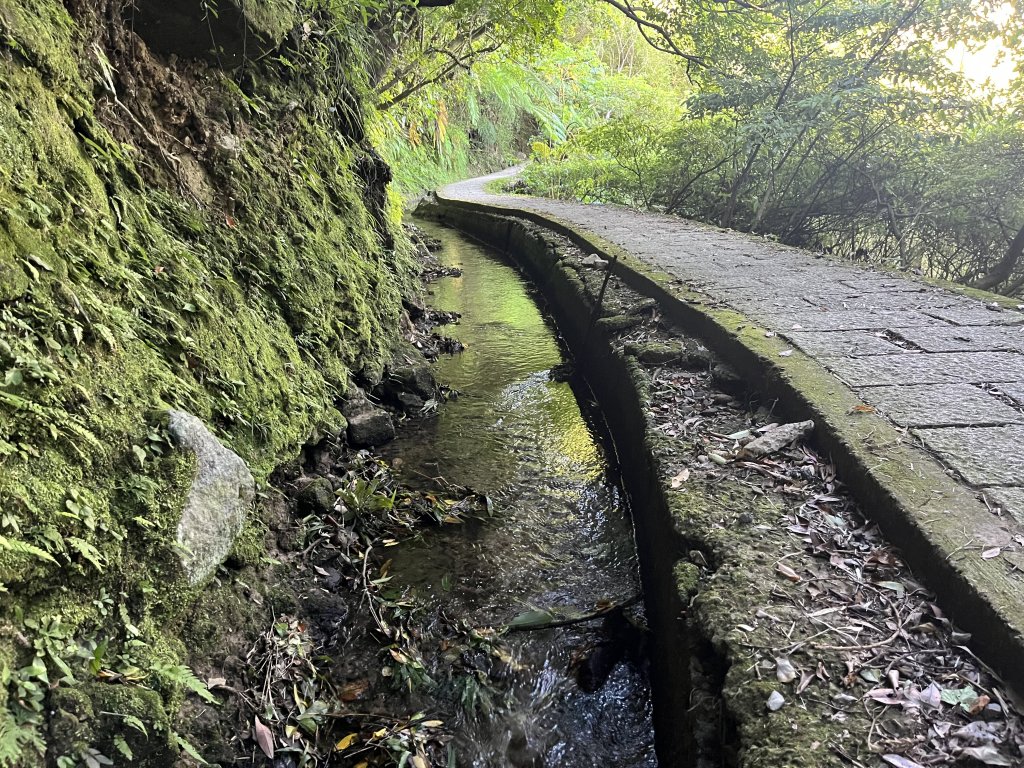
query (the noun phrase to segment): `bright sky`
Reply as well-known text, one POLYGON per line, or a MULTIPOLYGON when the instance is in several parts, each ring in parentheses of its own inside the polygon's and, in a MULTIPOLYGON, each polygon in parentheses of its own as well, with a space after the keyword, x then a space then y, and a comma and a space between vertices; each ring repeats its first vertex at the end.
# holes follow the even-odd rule
MULTIPOLYGON (((947 53, 952 67, 956 70, 962 72, 980 87, 988 83, 996 89, 1006 88, 1014 76, 1015 61, 999 41, 992 41, 981 49, 969 52, 963 44, 956 45, 947 53)), ((1013 6, 1007 3, 992 17, 996 22, 1002 24, 1009 20, 1014 11, 1013 6)))

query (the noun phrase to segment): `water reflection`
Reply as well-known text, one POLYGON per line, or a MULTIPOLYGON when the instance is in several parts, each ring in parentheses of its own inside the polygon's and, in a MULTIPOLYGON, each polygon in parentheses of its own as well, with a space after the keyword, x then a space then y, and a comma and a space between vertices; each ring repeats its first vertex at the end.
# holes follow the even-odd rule
MULTIPOLYGON (((549 380, 549 370, 563 360, 557 340, 520 277, 510 266, 448 230, 423 225, 444 242, 443 262, 463 267, 463 276, 435 282, 431 305, 463 314, 462 323, 442 330, 466 344, 464 353, 437 362, 437 378, 463 392, 434 418, 403 432, 388 452, 401 458, 407 479, 438 476, 488 494, 494 500, 494 519, 444 530, 396 553, 393 574, 450 613, 483 624, 501 623, 528 607, 575 606, 586 609, 603 599, 628 597, 638 590, 637 566, 630 528, 622 509, 620 489, 609 480, 604 456, 568 384, 549 380)), ((592 694, 581 692, 567 672, 571 652, 588 636, 585 627, 513 635, 514 652, 525 668, 515 681, 515 707, 488 722, 464 723, 458 740, 460 757, 473 766, 655 766, 646 676, 636 665, 620 665, 603 688, 592 694)))

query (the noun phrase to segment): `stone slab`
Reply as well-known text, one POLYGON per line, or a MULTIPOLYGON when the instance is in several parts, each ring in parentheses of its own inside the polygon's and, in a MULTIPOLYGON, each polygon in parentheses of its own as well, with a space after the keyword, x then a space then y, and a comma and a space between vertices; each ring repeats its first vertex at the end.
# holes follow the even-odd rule
POLYGON ((861 293, 882 293, 895 292, 918 293, 928 289, 920 283, 898 277, 892 277, 884 275, 872 276, 872 272, 867 275, 841 279, 842 284, 861 293))
POLYGON ((908 351, 882 338, 875 332, 859 330, 857 331, 827 331, 823 332, 807 331, 787 331, 782 335, 803 351, 812 356, 857 356, 900 354, 908 351))
POLYGON ((809 308, 806 312, 790 311, 782 313, 757 313, 758 319, 763 318, 768 327, 778 330, 835 331, 848 330, 883 330, 893 327, 937 326, 943 323, 915 310, 887 311, 840 310, 830 311, 809 308), (792 327, 799 324, 799 330, 792 327))
POLYGON ((1024 487, 995 487, 984 489, 984 495, 989 505, 994 508, 993 511, 1011 519, 1019 526, 1024 526, 1024 487))
POLYGON ((959 427, 913 430, 915 434, 948 465, 957 471, 970 483, 977 486, 996 485, 1024 485, 1024 426, 1015 425, 994 427, 959 427))
POLYGON ((915 386, 875 387, 863 390, 866 401, 901 426, 920 427, 998 425, 1005 424, 1024 423, 1024 415, 978 387, 960 383, 915 386))
POLYGON ((850 291, 838 291, 834 294, 820 295, 805 295, 806 301, 816 307, 828 310, 896 310, 914 309, 918 310, 939 309, 959 304, 959 298, 946 293, 932 290, 923 290, 915 293, 908 292, 858 293, 850 291))
POLYGON ((964 302, 957 305, 943 308, 929 309, 927 313, 931 316, 961 326, 1024 325, 1024 314, 1012 310, 998 309, 992 309, 978 302, 964 302))
POLYGON ((938 326, 936 327, 924 327, 902 328, 897 331, 898 335, 928 352, 971 351, 996 351, 1003 350, 1024 352, 1024 329, 1013 326, 959 326, 938 326))
POLYGON ((1010 397, 1024 408, 1024 382, 1010 382, 1008 383, 1001 383, 997 385, 997 389, 1004 394, 1010 397))
POLYGON ((973 384, 1011 382, 1024 382, 1024 355, 1008 352, 954 352, 930 354, 906 354, 894 356, 877 356, 856 358, 822 357, 821 362, 852 387, 946 383, 962 383, 973 384))

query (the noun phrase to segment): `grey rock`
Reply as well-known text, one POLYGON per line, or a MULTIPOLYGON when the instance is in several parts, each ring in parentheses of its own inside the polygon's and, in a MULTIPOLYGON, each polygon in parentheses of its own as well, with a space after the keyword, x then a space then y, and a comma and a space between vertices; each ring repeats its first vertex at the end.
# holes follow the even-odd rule
POLYGON ((300 510, 305 514, 311 513, 318 514, 327 514, 333 511, 336 498, 333 486, 327 477, 317 477, 302 489, 298 495, 300 510))
POLYGON ((181 549, 180 559, 190 583, 198 584, 206 580, 226 558, 243 527, 246 515, 252 505, 255 495, 255 482, 245 462, 216 438, 200 419, 184 411, 170 410, 169 415, 170 432, 178 446, 193 453, 197 460, 197 470, 183 508, 177 532, 177 543, 181 549))
POLYGON ((431 398, 434 394, 436 386, 436 382, 429 365, 425 363, 420 365, 405 366, 397 369, 393 372, 393 376, 409 391, 425 399, 431 398))
POLYGON ((376 410, 362 412, 350 418, 348 426, 348 437, 350 444, 356 447, 370 447, 380 445, 389 441, 395 437, 395 428, 390 415, 385 412, 376 410))

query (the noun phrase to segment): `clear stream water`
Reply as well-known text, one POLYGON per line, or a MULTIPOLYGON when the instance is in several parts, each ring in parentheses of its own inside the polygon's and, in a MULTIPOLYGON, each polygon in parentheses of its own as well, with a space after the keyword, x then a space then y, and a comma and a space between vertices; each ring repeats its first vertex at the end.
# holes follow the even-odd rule
MULTIPOLYGON (((486 494, 494 501, 492 519, 448 528, 398 550, 391 572, 424 599, 447 613, 484 625, 501 624, 532 608, 567 607, 588 611, 601 599, 626 599, 639 591, 638 565, 624 495, 613 476, 603 442, 568 383, 551 381, 548 373, 565 359, 554 328, 541 311, 525 280, 502 258, 446 228, 417 222, 443 242, 442 263, 461 267, 464 274, 432 283, 432 307, 462 313, 461 323, 440 330, 466 344, 466 351, 437 361, 436 378, 461 392, 436 415, 402 431, 387 453, 402 459, 400 471, 411 484, 436 475, 486 494)), ((513 705, 488 718, 459 724, 456 745, 460 764, 476 766, 644 767, 656 765, 649 685, 643 663, 619 662, 605 685, 592 694, 581 691, 569 667, 572 652, 596 637, 596 624, 508 635, 520 670, 511 678, 513 705)))

